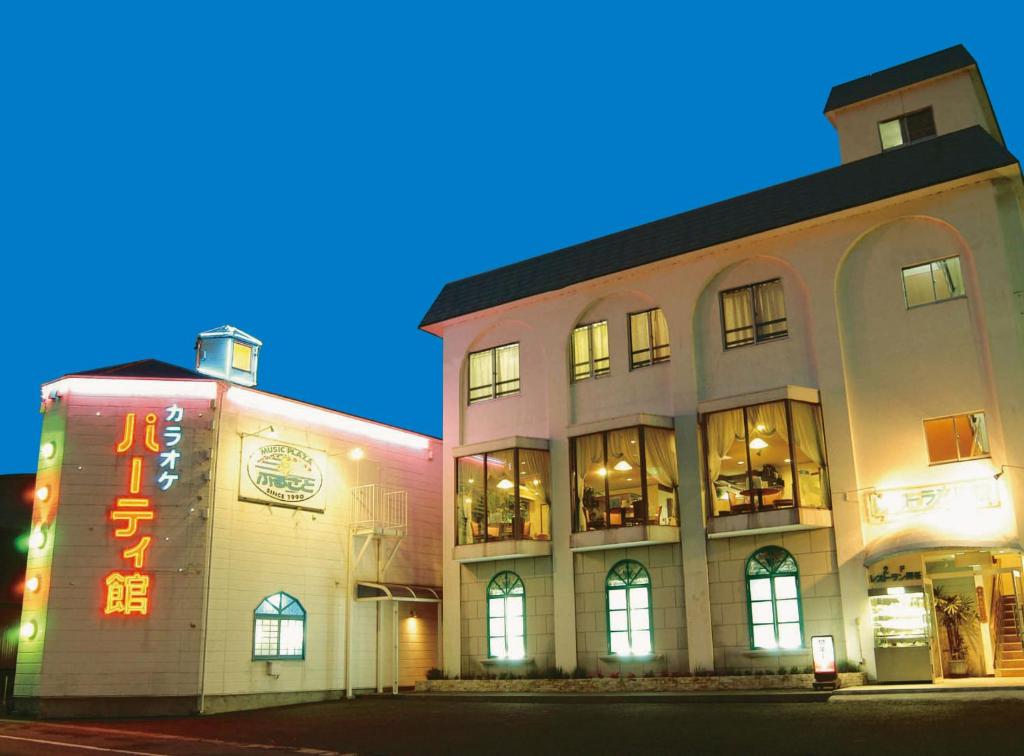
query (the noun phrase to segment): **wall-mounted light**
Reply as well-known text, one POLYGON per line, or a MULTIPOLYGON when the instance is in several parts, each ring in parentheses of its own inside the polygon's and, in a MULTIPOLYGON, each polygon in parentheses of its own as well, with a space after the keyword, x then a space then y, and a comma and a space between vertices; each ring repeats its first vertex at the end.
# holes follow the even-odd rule
POLYGON ((1005 464, 1000 466, 999 470, 993 475, 994 480, 999 480, 1005 473, 1006 469, 1024 469, 1024 466, 1021 466, 1005 464))
POLYGON ((49 486, 44 485, 37 488, 35 494, 36 498, 41 502, 45 502, 49 499, 50 495, 50 490, 49 486))
POLYGON ((47 441, 40 446, 40 457, 44 459, 49 459, 53 458, 56 452, 56 447, 55 443, 51 441, 47 441))
POLYGON ((29 620, 22 623, 20 629, 20 635, 22 639, 29 640, 35 637, 37 630, 37 626, 35 620, 29 620))
POLYGON ((32 530, 28 540, 29 547, 36 549, 41 549, 45 546, 47 538, 43 526, 38 526, 32 530))
POLYGON ((258 436, 265 433, 271 437, 277 437, 277 432, 273 425, 269 425, 265 427, 258 430, 253 433, 248 435, 258 436))
POLYGON ((365 453, 363 449, 359 447, 355 447, 349 451, 348 456, 353 461, 360 461, 365 457, 365 453))
POLYGON ((33 593, 38 591, 40 586, 40 580, 38 576, 32 576, 27 579, 25 585, 25 591, 33 593))

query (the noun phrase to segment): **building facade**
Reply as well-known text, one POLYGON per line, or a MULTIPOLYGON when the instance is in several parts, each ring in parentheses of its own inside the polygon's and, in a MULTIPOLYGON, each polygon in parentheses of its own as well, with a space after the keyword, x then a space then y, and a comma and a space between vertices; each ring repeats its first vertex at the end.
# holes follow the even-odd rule
POLYGON ((19 708, 48 716, 204 713, 338 697, 357 690, 392 689, 414 682, 439 663, 440 532, 440 442, 436 439, 255 389, 259 340, 226 326, 199 335, 196 371, 150 360, 65 376, 43 387, 43 424, 27 569, 32 588, 25 593, 14 693, 19 708))
POLYGON ((1024 417, 1021 413, 1024 310, 1024 228, 1020 168, 1006 147, 976 63, 963 47, 955 47, 833 88, 824 112, 839 134, 839 167, 448 284, 420 324, 444 341, 443 509, 444 665, 450 675, 557 667, 589 674, 677 674, 810 666, 812 636, 833 636, 839 662, 879 680, 933 680, 949 674, 1022 674, 1019 537, 1024 509, 1024 417), (959 598, 977 613, 954 633, 945 627, 934 607, 959 598))

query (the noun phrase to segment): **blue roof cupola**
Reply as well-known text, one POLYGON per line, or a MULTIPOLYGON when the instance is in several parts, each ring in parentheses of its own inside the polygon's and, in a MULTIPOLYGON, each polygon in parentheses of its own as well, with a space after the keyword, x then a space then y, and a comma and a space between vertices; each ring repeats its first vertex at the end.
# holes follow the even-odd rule
POLYGON ((198 335, 196 343, 196 370, 205 375, 226 380, 245 386, 256 386, 259 351, 263 343, 258 339, 231 325, 224 325, 217 328, 202 332, 198 335))

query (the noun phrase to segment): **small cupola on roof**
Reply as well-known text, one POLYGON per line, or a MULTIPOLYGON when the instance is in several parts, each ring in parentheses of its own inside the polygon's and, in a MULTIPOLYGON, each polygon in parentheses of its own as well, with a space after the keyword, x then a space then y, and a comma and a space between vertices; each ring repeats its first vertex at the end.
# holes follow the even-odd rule
POLYGON ((1003 141, 990 101, 975 60, 962 44, 951 47, 833 87, 823 110, 838 132, 842 163, 847 163, 938 136, 980 125, 998 140, 1003 141))
POLYGON ((205 375, 230 381, 245 386, 256 386, 259 351, 263 343, 253 336, 231 325, 223 326, 199 333, 196 342, 196 370, 205 375))

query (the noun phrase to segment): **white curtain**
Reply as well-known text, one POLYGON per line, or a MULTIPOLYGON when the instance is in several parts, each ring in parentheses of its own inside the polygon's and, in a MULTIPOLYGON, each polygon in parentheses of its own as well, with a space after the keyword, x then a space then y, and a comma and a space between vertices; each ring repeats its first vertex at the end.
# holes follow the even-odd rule
POLYGON ((737 440, 744 440, 744 426, 742 409, 714 413, 707 416, 706 425, 708 456, 707 462, 710 481, 713 486, 721 471, 722 459, 729 451, 737 440))
POLYGON ((519 387, 507 382, 519 380, 519 345, 516 343, 496 349, 497 369, 497 383, 506 385, 499 387, 506 392, 515 390, 519 387))
POLYGON ((788 446, 788 439, 785 406, 784 402, 774 402, 758 405, 748 408, 748 429, 752 438, 756 436, 767 437, 778 435, 788 446))
POLYGON ((794 442, 799 452, 806 456, 817 469, 819 479, 818 488, 803 483, 804 476, 815 472, 800 470, 801 480, 800 486, 801 506, 824 506, 827 489, 827 471, 825 463, 825 440, 818 414, 820 409, 816 406, 794 401, 792 405, 793 431, 794 442))
POLYGON ((603 321, 592 325, 593 358, 595 370, 600 369, 607 370, 609 366, 608 358, 609 354, 607 326, 607 322, 603 321))
POLYGON ((469 376, 470 399, 491 396, 491 386, 494 374, 493 363, 494 352, 488 350, 470 355, 469 376))
POLYGON ((633 364, 649 360, 651 356, 649 351, 651 344, 649 325, 648 313, 645 312, 636 314, 630 315, 630 338, 631 348, 633 353, 632 360, 633 364))
POLYGON ((673 490, 670 497, 659 496, 657 502, 653 501, 649 503, 649 509, 658 506, 658 523, 667 525, 672 519, 677 517, 678 509, 677 500, 678 472, 674 430, 647 427, 643 429, 648 477, 656 480, 659 485, 673 490), (667 501, 671 497, 672 506, 668 506, 667 501))
POLYGON ((670 342, 667 321, 662 310, 658 308, 651 311, 652 331, 652 347, 663 347, 656 350, 653 356, 654 359, 661 359, 669 357, 669 346, 670 342))
POLYGON ((753 315, 752 302, 749 289, 743 289, 730 292, 725 292, 721 296, 724 329, 729 332, 727 336, 727 343, 747 341, 753 339, 753 315), (744 329, 738 332, 733 329, 744 329))
MULTIPOLYGON (((603 439, 601 434, 595 434, 576 438, 575 443, 575 461, 576 467, 575 476, 577 503, 577 527, 580 532, 588 529, 588 523, 584 501, 584 493, 588 482, 595 483, 586 479, 587 473, 604 465, 603 439)), ((594 494, 603 498, 605 494, 603 477, 600 481, 600 491, 595 488, 594 494)))
POLYGON ((754 287, 754 294, 758 324, 779 320, 783 321, 766 327, 759 327, 759 335, 764 336, 782 332, 786 330, 786 317, 784 295, 781 281, 777 280, 760 284, 754 287))
POLYGON ((582 379, 590 376, 590 326, 583 326, 578 328, 574 329, 572 336, 573 366, 573 375, 575 379, 582 379))

